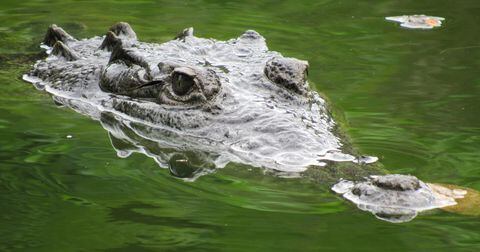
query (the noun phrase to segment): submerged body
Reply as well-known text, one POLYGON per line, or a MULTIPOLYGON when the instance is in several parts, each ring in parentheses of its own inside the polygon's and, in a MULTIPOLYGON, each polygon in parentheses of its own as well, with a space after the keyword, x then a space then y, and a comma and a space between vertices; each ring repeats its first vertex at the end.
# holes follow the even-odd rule
POLYGON ((464 198, 466 191, 458 189, 450 189, 437 185, 425 183, 413 176, 393 174, 392 175, 376 176, 371 176, 362 181, 355 182, 346 180, 342 180, 333 186, 332 190, 343 195, 347 199, 353 202, 361 209, 373 213, 377 218, 392 222, 404 222, 409 221, 417 216, 418 212, 438 208, 446 207, 456 205, 456 199, 464 198))
MULTIPOLYGON (((161 44, 144 43, 138 41, 135 33, 127 23, 113 25, 105 36, 81 40, 77 40, 55 25, 50 27, 43 43, 49 55, 45 60, 38 61, 31 72, 25 75, 24 79, 52 94, 56 101, 100 121, 109 134, 112 144, 120 157, 126 157, 135 152, 141 152, 153 158, 163 167, 169 166, 173 175, 190 180, 224 166, 230 162, 238 162, 275 171, 284 176, 325 176, 336 179, 346 176, 356 180, 382 171, 369 164, 377 162, 375 157, 359 157, 350 151, 339 134, 325 101, 317 92, 310 90, 307 82, 308 62, 296 59, 284 57, 279 52, 269 51, 264 38, 255 31, 247 31, 240 37, 226 41, 193 37, 193 28, 186 29, 174 40, 161 44), (197 160, 202 169, 189 169, 188 160, 197 160), (188 157, 186 153, 195 153, 194 158, 188 157)), ((395 193, 380 191, 381 195, 388 195, 389 199, 369 200, 369 193, 363 195, 363 200, 380 206, 404 199, 395 193)), ((411 202, 406 209, 414 209, 422 199, 415 192, 418 188, 406 192, 411 202)), ((395 216, 402 214, 404 209, 395 209, 388 214, 395 216)), ((432 208, 439 207, 432 200, 424 203, 432 208)), ((429 197, 439 197, 430 192, 429 197)), ((345 188, 343 194, 352 188, 345 188)))

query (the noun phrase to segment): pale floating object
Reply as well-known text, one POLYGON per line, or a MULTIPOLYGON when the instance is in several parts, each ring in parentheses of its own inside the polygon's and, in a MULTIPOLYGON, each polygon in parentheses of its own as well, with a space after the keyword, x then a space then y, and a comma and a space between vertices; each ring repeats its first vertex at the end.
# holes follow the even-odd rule
POLYGON ((69 139, 73 138, 73 136, 71 135, 67 135, 66 138, 69 139))
POLYGON ((400 26, 407 28, 414 29, 431 29, 435 27, 440 27, 445 19, 446 18, 440 17, 421 15, 405 15, 401 16, 385 17, 386 20, 400 23, 400 26))
POLYGON ((442 189, 439 190, 444 194, 450 195, 450 197, 454 197, 457 203, 458 204, 442 208, 444 211, 470 216, 480 216, 480 192, 470 188, 455 186, 457 185, 441 184, 428 184, 432 190, 437 191, 438 186, 449 189, 450 191, 442 189))

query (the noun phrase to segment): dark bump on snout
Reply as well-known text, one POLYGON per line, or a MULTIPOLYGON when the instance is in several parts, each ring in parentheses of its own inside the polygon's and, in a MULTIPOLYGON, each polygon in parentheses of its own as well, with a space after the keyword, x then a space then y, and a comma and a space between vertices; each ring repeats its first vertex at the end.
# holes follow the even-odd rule
POLYGON ((264 72, 268 79, 276 84, 284 87, 297 93, 301 94, 305 94, 308 90, 308 86, 306 82, 308 69, 308 62, 292 58, 279 57, 275 57, 266 62, 264 72))
POLYGON ((409 175, 405 175, 393 174, 391 175, 379 176, 372 179, 372 183, 376 186, 381 188, 399 191, 416 190, 420 188, 420 181, 416 177, 409 175))

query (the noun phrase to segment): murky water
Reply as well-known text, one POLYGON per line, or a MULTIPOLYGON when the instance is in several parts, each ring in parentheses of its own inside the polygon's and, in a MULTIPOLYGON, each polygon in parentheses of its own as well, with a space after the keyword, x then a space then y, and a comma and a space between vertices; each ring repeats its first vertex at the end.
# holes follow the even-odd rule
POLYGON ((480 217, 455 214, 442 211, 427 212, 409 223, 393 224, 380 221, 331 193, 324 185, 316 185, 300 179, 284 179, 264 174, 261 170, 235 164, 191 183, 174 178, 151 158, 138 153, 124 159, 117 157, 106 132, 99 123, 66 108, 58 108, 48 95, 21 81, 20 77, 38 57, 38 45, 48 24, 57 23, 79 38, 102 34, 112 24, 120 20, 130 22, 142 41, 165 42, 185 27, 194 26, 198 36, 225 39, 237 36, 247 29, 254 29, 265 36, 271 49, 310 62, 310 82, 318 90, 326 94, 348 123, 347 132, 355 146, 363 153, 377 156, 390 172, 416 175, 424 181, 454 184, 480 190, 480 121, 478 117, 480 93, 480 30, 476 27, 480 20, 480 3, 474 0, 454 1, 387 1, 381 2, 329 1, 101 1, 15 1, 3 0, 0 7, 0 250, 81 251, 107 250, 114 251, 315 251, 323 250, 332 251, 476 251, 480 249, 480 217), (427 31, 408 30, 386 21, 384 17, 404 14, 423 14, 446 17, 443 27, 427 31))

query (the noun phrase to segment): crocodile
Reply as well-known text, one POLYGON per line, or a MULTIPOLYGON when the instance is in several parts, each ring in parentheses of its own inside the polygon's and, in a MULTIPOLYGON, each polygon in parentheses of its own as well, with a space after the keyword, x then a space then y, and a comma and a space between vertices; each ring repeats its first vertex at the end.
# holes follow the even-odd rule
POLYGON ((293 177, 305 177, 320 182, 334 184, 333 190, 381 219, 393 222, 403 222, 413 219, 419 211, 456 204, 455 199, 464 195, 452 189, 436 190, 411 175, 387 175, 375 157, 359 155, 351 146, 332 115, 332 110, 324 97, 310 88, 307 77, 309 66, 307 61, 286 57, 279 53, 268 49, 265 38, 255 31, 248 30, 236 38, 224 41, 196 37, 192 28, 185 29, 173 39, 161 44, 140 42, 129 24, 121 22, 112 26, 104 36, 78 40, 57 25, 50 25, 40 47, 46 49, 47 57, 36 62, 31 71, 24 75, 23 79, 34 84, 36 88, 50 93, 57 104, 66 106, 99 121, 109 134, 111 142, 119 157, 128 157, 131 153, 139 152, 151 157, 162 167, 169 167, 171 175, 191 181, 225 166, 229 163, 239 163, 262 168, 280 176, 293 177))

